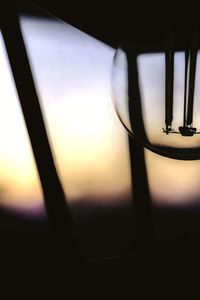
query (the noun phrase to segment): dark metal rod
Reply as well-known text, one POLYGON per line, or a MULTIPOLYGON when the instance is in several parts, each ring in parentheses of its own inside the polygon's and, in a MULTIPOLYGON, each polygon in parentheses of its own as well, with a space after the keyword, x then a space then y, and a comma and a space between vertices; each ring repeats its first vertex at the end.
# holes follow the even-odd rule
POLYGON ((169 47, 165 53, 166 70, 165 85, 165 119, 166 129, 170 126, 171 126, 173 119, 173 94, 174 74, 174 51, 170 48, 169 47))
POLYGON ((187 125, 191 125, 193 121, 193 115, 194 97, 195 79, 196 69, 197 53, 197 49, 192 49, 190 53, 189 62, 189 81, 188 86, 188 99, 187 116, 187 125))
POLYGON ((143 259, 144 259, 142 253, 151 247, 154 237, 154 233, 152 215, 151 197, 150 196, 146 167, 144 153, 144 148, 140 139, 144 142, 147 141, 143 120, 142 113, 142 105, 140 92, 139 79, 138 69, 137 64, 137 54, 133 50, 131 46, 129 47, 127 46, 126 52, 128 64, 128 86, 129 106, 129 110, 131 123, 134 129, 134 137, 129 139, 130 161, 131 169, 134 205, 136 210, 136 230, 137 248, 143 259))
POLYGON ((188 68, 189 54, 187 50, 185 53, 185 71, 184 88, 184 102, 183 119, 183 125, 184 127, 187 126, 187 113, 188 99, 187 95, 188 91, 188 68))
POLYGON ((13 3, 9 3, 9 5, 1 5, 0 18, 1 29, 5 44, 15 83, 24 117, 30 140, 43 192, 48 218, 53 231, 56 231, 57 235, 67 240, 69 249, 72 248, 73 240, 71 216, 65 200, 65 195, 62 186, 58 177, 45 126, 36 90, 32 76, 31 70, 19 23, 15 5, 13 3))

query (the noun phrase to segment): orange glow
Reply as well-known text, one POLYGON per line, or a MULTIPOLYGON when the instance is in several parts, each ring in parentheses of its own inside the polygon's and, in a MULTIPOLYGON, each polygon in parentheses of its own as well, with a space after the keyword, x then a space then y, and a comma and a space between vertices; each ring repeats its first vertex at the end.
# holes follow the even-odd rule
POLYGON ((48 122, 53 145, 56 156, 57 165, 61 176, 63 185, 67 195, 71 199, 84 197, 90 195, 117 195, 123 191, 130 190, 130 182, 128 154, 126 135, 117 118, 111 108, 107 109, 104 103, 109 103, 109 98, 102 99, 97 96, 95 100, 82 97, 61 102, 59 106, 55 106, 52 110, 48 109, 48 122))

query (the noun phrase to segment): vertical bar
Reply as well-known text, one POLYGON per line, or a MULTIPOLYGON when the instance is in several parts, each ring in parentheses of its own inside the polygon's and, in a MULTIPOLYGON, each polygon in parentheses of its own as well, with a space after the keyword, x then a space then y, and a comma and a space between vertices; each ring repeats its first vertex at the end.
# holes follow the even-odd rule
POLYGON ((144 263, 144 252, 146 253, 148 248, 149 254, 150 252, 154 235, 153 230, 152 209, 147 174, 146 170, 146 166, 144 154, 144 147, 140 140, 142 139, 143 142, 147 141, 144 124, 143 121, 141 100, 139 82, 139 77, 137 63, 137 53, 134 52, 132 46, 128 45, 126 51, 127 58, 128 64, 128 85, 129 107, 129 111, 131 123, 134 129, 134 138, 129 138, 130 161, 131 165, 132 184, 134 201, 135 206, 136 210, 136 231, 137 247, 139 255, 144 263))
POLYGON ((173 120, 173 94, 174 74, 174 52, 170 46, 169 46, 165 53, 166 70, 165 79, 165 118, 166 130, 168 133, 169 126, 170 128, 173 120))
POLYGON ((196 68, 197 54, 197 50, 198 49, 194 48, 192 50, 191 48, 189 59, 189 79, 188 96, 188 100, 187 117, 187 125, 191 125, 193 121, 193 115, 194 97, 195 80, 196 68))
POLYGON ((184 89, 184 103, 183 120, 183 127, 186 127, 187 125, 187 116, 188 100, 188 94, 187 96, 188 92, 188 67, 189 57, 189 53, 187 50, 185 53, 185 72, 184 89))

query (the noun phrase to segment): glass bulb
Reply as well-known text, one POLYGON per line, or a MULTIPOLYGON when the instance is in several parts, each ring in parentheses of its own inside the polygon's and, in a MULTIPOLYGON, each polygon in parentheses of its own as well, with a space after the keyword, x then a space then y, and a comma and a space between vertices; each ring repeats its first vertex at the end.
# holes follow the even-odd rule
POLYGON ((121 45, 116 51, 113 62, 112 79, 112 87, 114 104, 118 117, 131 136, 138 142, 148 149, 163 156, 179 159, 200 159, 200 70, 200 58, 197 49, 191 48, 187 53, 183 51, 176 51, 173 49, 167 48, 162 51, 154 51, 148 52, 141 48, 135 46, 133 38, 125 38, 121 45))

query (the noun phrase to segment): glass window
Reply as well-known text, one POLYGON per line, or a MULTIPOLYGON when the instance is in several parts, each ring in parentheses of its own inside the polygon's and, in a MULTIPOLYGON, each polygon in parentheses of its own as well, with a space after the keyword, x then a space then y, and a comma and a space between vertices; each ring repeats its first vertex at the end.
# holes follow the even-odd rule
POLYGON ((45 212, 43 198, 38 176, 28 136, 15 87, 8 60, 2 36, 0 32, 0 211, 5 211, 26 217, 41 218, 45 218, 45 212))
POLYGON ((42 109, 57 169, 72 212, 80 227, 80 237, 83 241, 83 248, 86 249, 87 255, 102 255, 119 251, 120 247, 128 249, 132 245, 133 235, 133 227, 130 170, 127 135, 121 125, 114 111, 111 94, 111 76, 112 62, 115 50, 70 25, 48 16, 44 18, 37 18, 21 15, 20 20, 21 27, 42 109))

